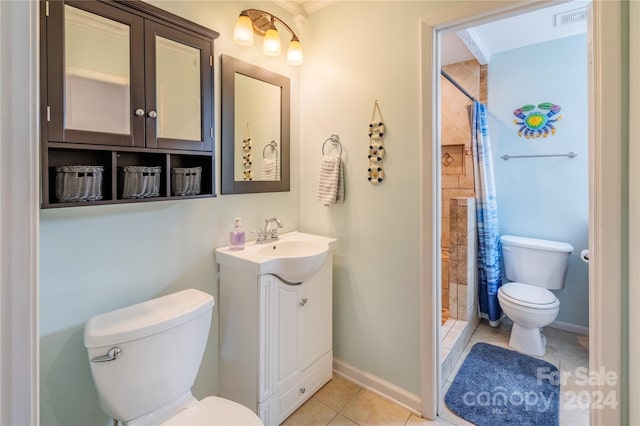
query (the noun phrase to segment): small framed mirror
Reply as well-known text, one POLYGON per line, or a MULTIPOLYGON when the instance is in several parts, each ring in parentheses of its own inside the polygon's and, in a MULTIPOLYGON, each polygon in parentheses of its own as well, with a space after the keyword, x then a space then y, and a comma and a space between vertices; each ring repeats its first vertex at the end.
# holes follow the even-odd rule
POLYGON ((290 82, 289 78, 229 56, 222 54, 221 80, 222 88, 221 116, 221 132, 222 136, 221 153, 221 194, 229 194, 290 191, 290 82))

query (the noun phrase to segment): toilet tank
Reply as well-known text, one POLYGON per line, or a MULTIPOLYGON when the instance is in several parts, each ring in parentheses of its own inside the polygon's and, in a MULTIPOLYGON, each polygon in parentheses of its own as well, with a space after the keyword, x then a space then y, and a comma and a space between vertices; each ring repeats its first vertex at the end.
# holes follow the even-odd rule
POLYGON ((574 249, 572 245, 567 243, 526 237, 504 235, 500 237, 505 269, 505 275, 508 280, 541 287, 552 290, 558 290, 564 288, 569 258, 574 249))
POLYGON ((214 300, 211 295, 194 289, 189 289, 90 318, 85 325, 84 340, 90 360, 105 355, 114 347, 119 347, 122 353, 114 360, 102 362, 93 361, 89 362, 101 406, 104 412, 113 418, 124 422, 148 413, 191 395, 190 390, 193 385, 204 353, 209 331, 214 300))

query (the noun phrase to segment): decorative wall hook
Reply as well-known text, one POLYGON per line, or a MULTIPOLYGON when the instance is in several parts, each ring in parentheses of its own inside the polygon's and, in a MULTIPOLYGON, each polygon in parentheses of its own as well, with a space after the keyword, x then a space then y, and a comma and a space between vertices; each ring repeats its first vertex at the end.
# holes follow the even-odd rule
POLYGON ((369 167, 367 173, 367 179, 373 184, 381 183, 385 179, 385 174, 382 168, 382 160, 386 151, 383 145, 383 139, 386 130, 379 105, 378 100, 375 100, 370 124, 369 125, 369 147, 368 151, 369 167), (376 111, 378 114, 379 119, 376 119, 376 111))
POLYGON ((245 130, 245 137, 242 142, 243 149, 244 153, 243 158, 243 165, 244 169, 243 174, 243 179, 246 181, 252 181, 252 167, 253 159, 251 153, 252 146, 252 142, 250 132, 250 125, 248 121, 245 130))

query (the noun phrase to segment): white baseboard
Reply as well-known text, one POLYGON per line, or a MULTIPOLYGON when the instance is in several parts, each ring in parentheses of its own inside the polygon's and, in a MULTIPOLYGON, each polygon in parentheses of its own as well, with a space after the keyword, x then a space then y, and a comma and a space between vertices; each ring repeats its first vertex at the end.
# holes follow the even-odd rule
POLYGON ((588 336, 589 334, 589 328, 584 326, 577 325, 560 321, 553 321, 548 327, 556 328, 562 330, 576 333, 588 336))
POLYGON ((397 386, 367 372, 362 371, 338 359, 334 358, 333 363, 334 372, 359 385, 395 403, 404 407, 410 411, 415 415, 421 417, 421 401, 420 397, 397 386))

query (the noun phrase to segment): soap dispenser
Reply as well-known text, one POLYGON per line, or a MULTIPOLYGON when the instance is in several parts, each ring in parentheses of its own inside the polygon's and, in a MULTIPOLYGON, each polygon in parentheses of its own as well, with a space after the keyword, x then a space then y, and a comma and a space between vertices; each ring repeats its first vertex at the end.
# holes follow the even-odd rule
POLYGON ((236 218, 235 221, 233 230, 229 233, 229 246, 230 250, 243 250, 245 247, 245 233, 243 229, 242 230, 241 218, 236 218))

